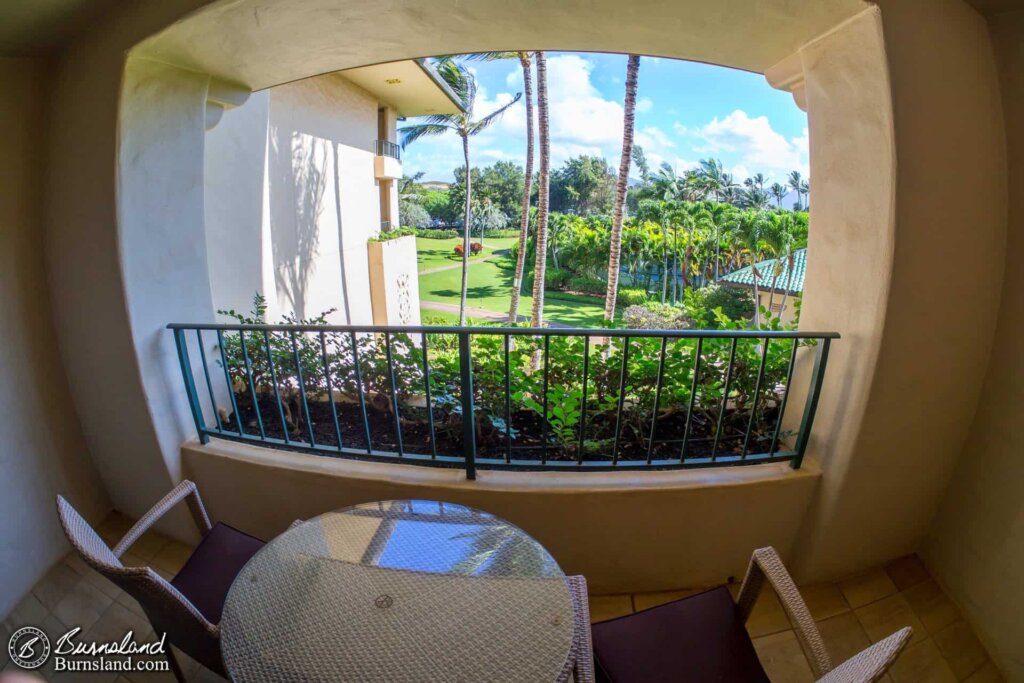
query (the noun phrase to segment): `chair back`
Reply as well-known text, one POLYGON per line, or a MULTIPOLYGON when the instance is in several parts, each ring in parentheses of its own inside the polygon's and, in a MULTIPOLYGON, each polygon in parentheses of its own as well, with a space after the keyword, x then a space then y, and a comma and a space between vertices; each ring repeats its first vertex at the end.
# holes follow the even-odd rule
POLYGON ((210 623, 194 605, 171 584, 149 567, 127 567, 70 503, 63 496, 57 495, 57 510, 62 527, 69 541, 81 558, 90 566, 138 601, 157 633, 166 633, 169 641, 209 668, 219 672, 224 669, 221 663, 218 626, 210 623))

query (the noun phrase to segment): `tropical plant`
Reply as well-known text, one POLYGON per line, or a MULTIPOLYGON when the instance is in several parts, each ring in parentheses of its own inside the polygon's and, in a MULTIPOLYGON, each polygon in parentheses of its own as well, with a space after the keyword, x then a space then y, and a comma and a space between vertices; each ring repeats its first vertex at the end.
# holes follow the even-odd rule
POLYGON ((623 139, 619 170, 612 216, 612 224, 609 254, 608 277, 608 286, 606 292, 605 320, 611 322, 614 318, 621 257, 621 251, 623 216, 631 157, 634 131, 637 84, 640 58, 636 55, 629 55, 627 62, 627 72, 625 89, 623 139))
POLYGON ((521 98, 521 93, 517 93, 512 100, 489 114, 479 119, 474 118, 474 108, 478 86, 472 73, 454 59, 445 57, 436 61, 435 66, 442 78, 457 96, 463 108, 455 114, 436 114, 425 117, 427 122, 405 126, 400 129, 402 149, 420 138, 441 135, 450 131, 454 132, 461 138, 464 160, 466 191, 463 224, 464 251, 463 255, 459 321, 460 325, 465 325, 466 316, 465 312, 468 281, 468 265, 471 218, 471 203, 472 191, 469 138, 480 133, 494 123, 516 102, 521 98))
POLYGON ((538 181, 538 213, 534 270, 533 302, 531 314, 531 326, 540 328, 543 324, 544 287, 547 250, 550 192, 550 140, 546 58, 543 52, 536 52, 537 83, 537 101, 539 135, 538 139, 540 155, 538 181))

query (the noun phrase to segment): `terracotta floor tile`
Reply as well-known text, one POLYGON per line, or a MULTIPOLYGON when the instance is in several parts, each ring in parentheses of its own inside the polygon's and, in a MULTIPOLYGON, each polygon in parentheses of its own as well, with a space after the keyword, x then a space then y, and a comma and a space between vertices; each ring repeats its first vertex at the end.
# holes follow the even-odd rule
POLYGON ((872 642, 877 642, 881 640, 904 627, 910 626, 913 630, 910 644, 920 642, 927 637, 926 629, 917 617, 904 597, 897 594, 888 597, 855 610, 855 614, 872 642))
POLYGON ((850 611, 816 623, 818 627, 834 666, 838 666, 854 655, 869 647, 871 643, 864 629, 854 613, 850 611))
POLYGON ((896 560, 885 566, 885 571, 896 586, 901 591, 918 584, 931 579, 930 575, 921 560, 915 553, 896 560))
POLYGON ((79 575, 65 564, 61 562, 52 569, 33 587, 32 592, 48 611, 53 609, 71 590, 75 588, 81 579, 79 575))
POLYGON ((627 595, 613 595, 611 596, 590 596, 589 603, 592 623, 606 620, 632 613, 633 611, 631 596, 627 595))
MULTIPOLYGON (((766 582, 763 587, 749 618, 746 623, 747 630, 752 638, 768 635, 790 629, 792 626, 773 588, 766 582)), ((740 584, 729 584, 730 592, 735 600, 739 590, 740 584)))
POLYGON ((818 584, 809 586, 800 586, 799 590, 813 618, 818 621, 830 618, 849 611, 850 607, 837 584, 818 584))
POLYGON ((930 634, 934 634, 946 628, 960 618, 958 609, 933 580, 928 580, 903 591, 902 594, 930 634))
POLYGON ((148 531, 141 536, 134 544, 129 547, 128 551, 148 561, 152 560, 171 540, 166 537, 153 531, 148 531))
POLYGON ((957 679, 952 670, 943 658, 934 642, 930 638, 922 642, 908 647, 902 652, 889 670, 889 674, 895 683, 955 683, 957 679))
POLYGON ((134 640, 139 643, 149 642, 152 638, 153 630, 148 620, 124 606, 115 602, 102 614, 100 618, 86 633, 86 637, 97 642, 108 642, 119 641, 124 638, 128 631, 132 631, 134 640))
POLYGON ((887 574, 881 569, 876 569, 851 577, 838 584, 848 604, 855 609, 879 600, 897 593, 897 588, 887 574))
POLYGON ((673 591, 668 591, 648 593, 638 593, 633 595, 633 603, 636 611, 639 611, 694 595, 703 591, 705 589, 685 589, 673 591))
POLYGON ((993 663, 989 660, 982 668, 967 679, 967 683, 1004 683, 1004 679, 999 671, 993 663))
POLYGON ((969 625, 964 620, 959 620, 933 636, 933 640, 959 680, 965 680, 984 666, 988 659, 987 653, 969 625))
POLYGON ((84 632, 91 628, 100 617, 115 600, 84 580, 80 583, 62 599, 53 610, 53 615, 67 628, 81 627, 84 632))
POLYGON ((172 540, 163 545, 150 560, 151 565, 157 569, 161 569, 172 574, 176 574, 190 557, 194 549, 190 546, 172 540))
POLYGON ((812 682, 814 678, 812 671, 804 655, 796 636, 792 630, 788 630, 777 633, 752 639, 759 659, 770 680, 776 683, 795 683, 812 682))

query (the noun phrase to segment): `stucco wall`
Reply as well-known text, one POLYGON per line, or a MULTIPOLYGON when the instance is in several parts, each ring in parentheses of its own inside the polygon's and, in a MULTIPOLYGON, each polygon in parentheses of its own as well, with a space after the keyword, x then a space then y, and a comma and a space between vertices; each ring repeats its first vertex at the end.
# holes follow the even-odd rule
POLYGON ((377 100, 337 74, 294 82, 254 94, 243 106, 225 112, 219 123, 206 134, 206 224, 211 284, 215 308, 250 311, 253 294, 259 290, 268 299, 268 320, 277 321, 285 314, 306 318, 334 308, 328 320, 335 323, 371 324, 366 240, 380 230, 380 201, 374 171, 373 141, 377 138, 377 100))
POLYGON ((1007 136, 1010 193, 1008 237, 1005 252, 1006 264, 997 331, 978 408, 949 489, 922 551, 928 566, 965 614, 1008 680, 1024 681, 1024 523, 1024 433, 1021 428, 1024 402, 1024 276, 1018 257, 1024 250, 1024 134, 1021 124, 1024 112, 1024 55, 1019 47, 1024 39, 1024 10, 991 18, 990 27, 1000 71, 1007 136))
POLYGON ((548 548, 566 572, 585 574, 593 593, 611 593, 713 585, 744 574, 752 548, 773 545, 788 560, 798 525, 821 475, 813 463, 796 472, 784 464, 714 470, 637 473, 526 473, 479 471, 476 482, 466 482, 463 470, 348 461, 273 450, 213 440, 209 445, 186 444, 182 452, 184 471, 199 485, 211 516, 267 539, 286 529, 296 518, 306 519, 340 507, 368 501, 410 498, 436 499, 471 505, 503 517, 523 528, 548 548))
POLYGON ((818 504, 809 512, 799 570, 807 578, 837 576, 911 552, 921 544, 950 477, 977 402, 993 336, 1002 278, 1006 199, 1003 123, 996 69, 984 19, 960 0, 900 0, 879 2, 890 86, 895 165, 893 179, 877 189, 872 216, 856 201, 892 167, 882 164, 853 176, 843 165, 886 142, 869 134, 880 110, 840 109, 879 85, 864 72, 829 71, 836 59, 822 42, 808 75, 812 185, 809 258, 802 326, 840 330, 844 339, 835 345, 837 362, 847 353, 856 362, 832 364, 812 447, 825 472, 818 504), (957 286, 936 297, 938 274, 946 266, 957 269, 957 286), (862 151, 851 148, 854 140, 864 143, 862 151))
POLYGON ((90 457, 68 394, 67 378, 59 360, 40 243, 46 112, 45 85, 48 74, 41 60, 0 59, 0 128, 3 132, 4 155, 0 168, 0 328, 4 332, 0 344, 0 412, 0 499, 4 504, 0 535, 0 619, 4 618, 22 596, 69 548, 55 515, 54 495, 64 493, 91 521, 99 521, 111 506, 90 457))

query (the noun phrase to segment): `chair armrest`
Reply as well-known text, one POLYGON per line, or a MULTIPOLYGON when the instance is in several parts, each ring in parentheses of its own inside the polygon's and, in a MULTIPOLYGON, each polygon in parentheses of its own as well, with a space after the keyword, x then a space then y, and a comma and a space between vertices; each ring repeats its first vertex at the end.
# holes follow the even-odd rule
POLYGON ((585 577, 581 575, 564 577, 569 588, 574 614, 574 653, 575 661, 573 667, 574 676, 576 683, 595 683, 596 677, 592 639, 590 623, 589 598, 585 577))
POLYGON ((188 480, 184 480, 155 505, 133 525, 113 550, 114 555, 120 558, 128 548, 160 518, 178 503, 184 499, 197 526, 203 535, 210 531, 211 524, 195 484, 188 480))
POLYGON ((741 619, 745 622, 749 617, 766 579, 771 583, 793 625, 798 639, 807 655, 816 677, 820 677, 832 670, 832 664, 819 631, 816 626, 804 601, 789 574, 775 550, 771 547, 755 549, 737 599, 737 607, 741 619))
POLYGON ((821 678, 817 683, 843 683, 854 680, 858 683, 869 683, 876 681, 882 677, 909 641, 913 630, 909 627, 905 627, 850 658, 821 678))

